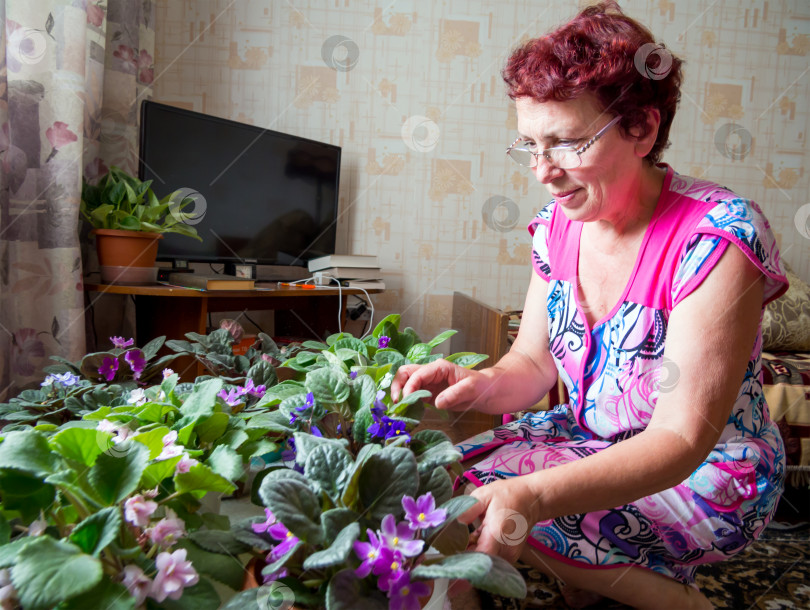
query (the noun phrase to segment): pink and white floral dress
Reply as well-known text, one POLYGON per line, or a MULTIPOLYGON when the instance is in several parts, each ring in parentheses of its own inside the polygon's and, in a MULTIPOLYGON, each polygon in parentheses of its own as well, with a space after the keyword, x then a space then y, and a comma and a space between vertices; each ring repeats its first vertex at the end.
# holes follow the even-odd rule
MULTIPOLYGON (((533 268, 549 283, 547 305, 550 350, 569 395, 569 402, 478 435, 458 445, 466 458, 489 454, 464 475, 478 485, 563 464, 597 452, 645 430, 660 395, 677 382, 677 368, 663 356, 670 312, 708 276, 727 247, 738 247, 766 277, 763 306, 786 291, 787 282, 780 267, 778 250, 768 223, 758 206, 715 184, 679 175, 666 165, 667 173, 661 194, 624 293, 615 307, 591 328, 577 299, 577 261, 582 223, 569 220, 552 200, 528 226, 533 236, 533 268)), ((783 487, 784 449, 778 429, 771 420, 762 392, 761 329, 752 348, 747 369, 729 418, 714 449, 692 475, 677 486, 614 509, 565 516, 535 524, 528 542, 543 552, 577 566, 599 568, 632 565, 644 567, 691 585, 697 565, 729 558, 750 543, 770 520, 783 487)))

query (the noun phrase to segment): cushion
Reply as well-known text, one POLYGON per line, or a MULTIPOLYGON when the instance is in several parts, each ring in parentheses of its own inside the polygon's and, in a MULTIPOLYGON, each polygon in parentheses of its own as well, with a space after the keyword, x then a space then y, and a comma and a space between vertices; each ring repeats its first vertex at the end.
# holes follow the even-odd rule
POLYGON ((783 352, 770 353, 762 352, 763 392, 772 418, 778 425, 784 442, 789 474, 788 480, 792 485, 807 484, 807 475, 810 471, 810 354, 783 352))
POLYGON ((763 349, 770 351, 810 351, 810 286, 803 281, 785 265, 786 273, 790 286, 786 293, 767 305, 763 317, 762 327, 763 339, 763 349))

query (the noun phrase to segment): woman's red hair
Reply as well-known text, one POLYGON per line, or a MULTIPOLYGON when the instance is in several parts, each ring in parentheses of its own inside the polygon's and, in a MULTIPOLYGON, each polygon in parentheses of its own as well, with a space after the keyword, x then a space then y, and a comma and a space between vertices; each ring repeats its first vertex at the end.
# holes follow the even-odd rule
POLYGON ((625 134, 634 128, 644 137, 647 131, 646 111, 652 108, 659 109, 661 120, 655 144, 647 157, 653 163, 658 162, 663 151, 668 145, 668 135, 680 97, 681 67, 682 61, 657 43, 647 28, 623 14, 616 1, 610 0, 585 9, 569 22, 546 35, 529 41, 512 53, 503 71, 510 98, 528 97, 538 102, 571 100, 587 93, 593 94, 607 113, 623 116, 620 125, 625 134))

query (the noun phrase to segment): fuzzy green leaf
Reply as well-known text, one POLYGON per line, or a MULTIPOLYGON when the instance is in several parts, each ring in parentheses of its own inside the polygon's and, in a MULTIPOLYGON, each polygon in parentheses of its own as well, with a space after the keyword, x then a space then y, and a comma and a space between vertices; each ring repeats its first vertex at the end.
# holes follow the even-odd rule
POLYGON ((115 446, 105 453, 100 454, 88 475, 88 480, 93 487, 99 499, 107 506, 118 503, 135 491, 148 462, 149 450, 142 444, 128 440, 115 446))
POLYGON ((325 493, 335 502, 339 499, 348 482, 353 466, 353 461, 349 452, 342 447, 332 444, 321 444, 313 449, 309 454, 305 463, 304 474, 321 491, 325 493))
POLYGON ((48 536, 41 536, 23 547, 17 554, 17 562, 12 569, 12 580, 22 606, 28 609, 52 608, 61 602, 93 588, 102 579, 102 566, 99 559, 83 553, 80 548, 73 544, 54 540, 48 536))
POLYGON ((71 427, 62 430, 50 438, 49 444, 64 457, 88 466, 92 466, 99 455, 112 446, 112 434, 94 429, 86 429, 75 427, 71 427))
POLYGON ((521 599, 526 596, 526 584, 519 571, 502 558, 478 552, 469 552, 446 557, 437 563, 417 566, 411 573, 415 579, 430 580, 441 578, 462 579, 469 581, 475 587, 503 597, 513 597, 521 599))
POLYGON ((316 401, 328 404, 337 404, 345 402, 348 399, 350 390, 346 375, 340 371, 329 368, 323 368, 312 371, 308 374, 305 381, 305 386, 307 390, 313 393, 316 401))
POLYGON ((271 510, 278 520, 296 536, 302 540, 311 544, 318 544, 322 539, 322 530, 320 526, 320 501, 306 480, 302 481, 291 478, 281 479, 268 476, 263 479, 260 490, 260 496, 267 507, 271 510))
POLYGON ((313 569, 314 570, 327 568, 344 563, 348 557, 353 547, 354 542, 358 539, 360 532, 360 527, 358 523, 354 522, 345 527, 337 536, 332 544, 327 548, 309 555, 305 560, 302 567, 307 570, 313 569))
POLYGON ((362 467, 359 480, 359 496, 364 506, 369 510, 372 517, 380 519, 390 513, 396 515, 402 514, 401 498, 406 495, 414 496, 418 489, 419 478, 417 472, 416 460, 411 451, 403 448, 388 446, 381 451, 369 457, 362 467))
POLYGON ((192 466, 188 473, 179 473, 174 476, 175 488, 178 493, 203 491, 208 492, 221 492, 225 494, 231 494, 236 489, 235 485, 225 478, 215 472, 210 468, 203 464, 199 463, 192 466))
POLYGON ((58 471, 58 459, 51 451, 46 438, 43 434, 33 431, 15 431, 6 433, 4 439, 0 445, 0 469, 12 469, 26 472, 38 477, 43 477, 58 471))
POLYGON ((238 480, 244 473, 244 466, 241 458, 237 452, 226 446, 221 445, 215 448, 205 463, 216 473, 232 481, 238 480))

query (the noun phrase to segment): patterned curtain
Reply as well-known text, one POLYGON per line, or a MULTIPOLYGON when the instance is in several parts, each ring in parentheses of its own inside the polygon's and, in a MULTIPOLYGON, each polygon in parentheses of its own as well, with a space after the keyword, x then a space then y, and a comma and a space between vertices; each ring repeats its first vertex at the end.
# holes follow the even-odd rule
POLYGON ((137 169, 138 117, 141 100, 150 96, 154 72, 154 6, 151 0, 0 0, 0 19, 5 26, 0 33, 0 227, 0 402, 41 381, 41 369, 51 363, 50 356, 56 355, 75 361, 85 353, 85 299, 82 286, 87 231, 78 220, 82 177, 95 182, 113 164, 135 173, 137 169))

